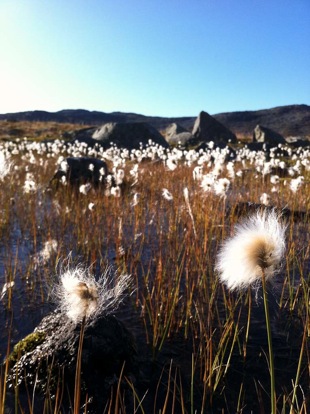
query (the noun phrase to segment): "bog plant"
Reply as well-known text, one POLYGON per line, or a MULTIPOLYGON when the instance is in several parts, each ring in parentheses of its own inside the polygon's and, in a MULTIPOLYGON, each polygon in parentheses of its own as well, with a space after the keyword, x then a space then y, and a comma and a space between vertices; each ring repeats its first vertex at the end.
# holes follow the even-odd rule
POLYGON ((227 285, 229 289, 243 289, 250 286, 255 283, 262 283, 269 353, 269 363, 271 388, 270 392, 271 406, 271 413, 276 414, 276 395, 275 382, 274 359, 272 341, 271 326, 266 281, 274 276, 276 269, 282 259, 285 249, 285 233, 286 227, 281 221, 281 217, 276 214, 274 210, 262 210, 236 226, 236 232, 235 236, 225 241, 218 255, 218 261, 216 267, 220 274, 220 280, 227 285))
MULTIPOLYGON (((63 312, 81 326, 81 347, 84 327, 92 322, 99 310, 112 310, 134 334, 141 359, 141 381, 130 378, 120 371, 117 386, 111 388, 111 398, 105 402, 106 412, 136 413, 241 412, 276 412, 307 413, 310 409, 308 395, 310 365, 308 349, 310 312, 309 295, 309 279, 310 151, 306 148, 294 150, 282 145, 272 150, 269 157, 264 151, 251 151, 245 146, 236 149, 233 158, 231 148, 218 149, 211 144, 203 150, 165 149, 153 144, 130 151, 113 146, 105 151, 98 145, 90 149, 83 143, 68 144, 58 140, 38 143, 24 139, 0 144, 0 292, 1 321, 0 354, 3 359, 11 353, 13 345, 33 331, 35 324, 28 315, 45 314, 55 307, 51 301, 51 290, 55 293, 63 312), (95 189, 90 182, 87 188, 74 189, 64 180, 54 192, 48 189, 49 181, 66 156, 90 156, 105 160, 111 173, 105 188, 95 189), (60 279, 55 279, 57 263, 70 253, 82 265, 64 268, 60 279), (112 264, 121 275, 112 288, 104 274, 104 268, 112 264), (131 296, 119 301, 127 294, 129 279, 131 296)), ((63 412, 61 388, 55 398, 34 393, 24 400, 19 389, 8 390, 6 381, 10 368, 7 361, 0 369, 0 413, 13 409, 17 412, 36 412, 36 405, 43 399, 44 413, 63 412)), ((74 408, 76 412, 88 402, 80 401, 79 374, 77 370, 74 408)))
POLYGON ((99 316, 115 312, 125 296, 125 292, 129 289, 130 281, 130 275, 124 274, 120 275, 115 284, 112 269, 107 268, 100 277, 96 280, 90 269, 79 264, 75 266, 68 266, 61 271, 59 283, 55 285, 53 293, 60 309, 70 320, 76 324, 85 320, 86 325, 94 323, 99 316))

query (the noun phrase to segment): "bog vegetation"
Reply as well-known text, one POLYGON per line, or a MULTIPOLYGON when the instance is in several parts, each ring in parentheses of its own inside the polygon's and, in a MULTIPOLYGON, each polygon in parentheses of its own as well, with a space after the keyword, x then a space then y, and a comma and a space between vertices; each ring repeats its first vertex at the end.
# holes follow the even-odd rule
MULTIPOLYGON (((43 316, 55 307, 49 296, 54 286, 57 263, 70 255, 99 276, 108 264, 118 272, 130 275, 131 281, 125 300, 114 313, 134 335, 140 364, 140 377, 128 377, 119 372, 116 385, 111 386, 110 399, 105 402, 105 413, 244 413, 271 412, 270 369, 261 285, 231 291, 222 284, 215 268, 217 254, 225 239, 233 234, 241 214, 252 208, 248 203, 277 208, 286 224, 285 252, 277 272, 267 283, 273 351, 277 413, 306 413, 310 411, 310 358, 309 349, 310 325, 310 254, 309 233, 310 201, 310 149, 293 150, 280 145, 269 152, 251 151, 244 145, 236 150, 213 148, 212 143, 204 150, 164 149, 151 143, 146 147, 130 151, 113 146, 109 149, 89 148, 82 143, 68 144, 58 140, 47 143, 34 143, 24 139, 0 144, 0 316, 1 320, 0 351, 2 363, 12 351, 14 344, 30 333, 43 316), (102 177, 103 186, 95 189, 89 182, 73 188, 63 179, 57 189, 48 186, 57 167, 64 168, 66 156, 89 156, 106 160, 111 177, 102 177)), ((9 388, 6 382, 9 371, 8 361, 0 367, 0 412, 36 412, 37 400, 43 401, 44 413, 65 413, 61 400, 27 389, 27 399, 21 397, 18 387, 9 388)), ((87 401, 81 401, 82 412, 87 412, 87 401)))

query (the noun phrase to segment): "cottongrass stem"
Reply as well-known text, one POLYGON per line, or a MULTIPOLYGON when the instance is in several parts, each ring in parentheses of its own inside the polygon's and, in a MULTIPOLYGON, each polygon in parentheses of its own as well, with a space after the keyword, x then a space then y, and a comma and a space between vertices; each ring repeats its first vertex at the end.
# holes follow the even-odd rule
POLYGON ((197 236, 194 219, 192 212, 192 211, 189 199, 189 192, 187 187, 186 186, 183 190, 184 197, 187 209, 192 222, 195 239, 197 238, 197 236))
POLYGON ((220 280, 231 290, 245 288, 255 283, 262 283, 269 356, 270 388, 271 410, 271 414, 276 414, 276 394, 275 383, 274 360, 268 299, 266 285, 266 280, 272 277, 276 271, 276 267, 282 259, 285 249, 285 236, 286 226, 280 221, 280 215, 273 210, 260 210, 254 215, 237 225, 235 229, 235 236, 225 241, 222 246, 217 258, 216 269, 219 273, 220 280))

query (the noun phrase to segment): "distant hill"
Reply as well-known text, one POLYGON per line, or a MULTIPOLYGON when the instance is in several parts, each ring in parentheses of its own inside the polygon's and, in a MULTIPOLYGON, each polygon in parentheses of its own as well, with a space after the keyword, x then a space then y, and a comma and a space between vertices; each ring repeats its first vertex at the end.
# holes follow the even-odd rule
MULTIPOLYGON (((212 116, 233 132, 239 139, 246 138, 251 138, 254 128, 259 124, 269 128, 279 133, 285 137, 293 136, 306 138, 310 139, 310 106, 304 105, 291 105, 268 109, 253 111, 242 111, 216 114, 212 116)), ((13 121, 48 122, 97 126, 110 122, 147 122, 160 131, 163 131, 166 127, 172 123, 177 123, 187 130, 191 131, 193 127, 196 117, 178 117, 170 118, 166 117, 146 116, 138 114, 117 112, 109 113, 77 109, 75 110, 62 110, 57 112, 37 111, 33 111, 14 113, 0 114, 0 121, 13 121)))
POLYGON ((50 122, 89 125, 99 125, 111 122, 144 122, 149 123, 158 130, 166 128, 170 123, 180 123, 186 127, 184 128, 192 128, 196 117, 182 117, 170 118, 151 116, 146 116, 138 114, 117 112, 109 113, 77 109, 75 110, 62 110, 57 112, 37 111, 31 111, 14 113, 0 114, 0 121, 3 120, 11 121, 50 122))
POLYGON ((304 105, 291 105, 256 111, 251 111, 224 113, 213 115, 216 119, 227 127, 236 134, 239 138, 251 136, 254 129, 258 124, 269 128, 279 133, 286 138, 290 136, 299 137, 304 137, 310 139, 310 106, 304 105))

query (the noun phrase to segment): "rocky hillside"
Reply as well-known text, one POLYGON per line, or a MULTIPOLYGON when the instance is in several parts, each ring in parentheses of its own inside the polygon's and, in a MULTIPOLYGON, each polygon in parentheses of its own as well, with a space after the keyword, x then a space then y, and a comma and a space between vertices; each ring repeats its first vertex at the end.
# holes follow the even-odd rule
POLYGON ((291 136, 298 137, 304 137, 310 139, 310 106, 304 105, 293 105, 289 106, 283 106, 265 110, 255 111, 235 112, 218 114, 214 116, 217 120, 234 132, 239 138, 251 136, 254 129, 258 124, 271 129, 277 132, 286 138, 291 136))
MULTIPOLYGON (((77 125, 97 126, 110 122, 145 122, 150 124, 158 130, 162 131, 166 129, 169 124, 176 123, 191 132, 195 122, 196 116, 190 117, 180 117, 172 118, 145 116, 140 114, 116 112, 110 113, 82 110, 78 109, 76 110, 64 110, 52 113, 44 111, 33 111, 14 113, 0 114, 0 138, 9 138, 17 134, 12 133, 12 128, 17 132, 20 128, 27 136, 27 124, 35 122, 46 125, 46 129, 49 130, 48 125, 53 125, 54 130, 57 124, 62 124, 71 125, 71 129, 77 129, 77 125)), ((236 135, 238 139, 252 138, 253 130, 258 124, 271 129, 279 133, 285 137, 293 136, 298 137, 302 137, 310 139, 310 106, 304 105, 291 105, 256 111, 247 111, 224 113, 213 115, 213 117, 236 135)), ((52 135, 46 131, 48 136, 52 135)))

